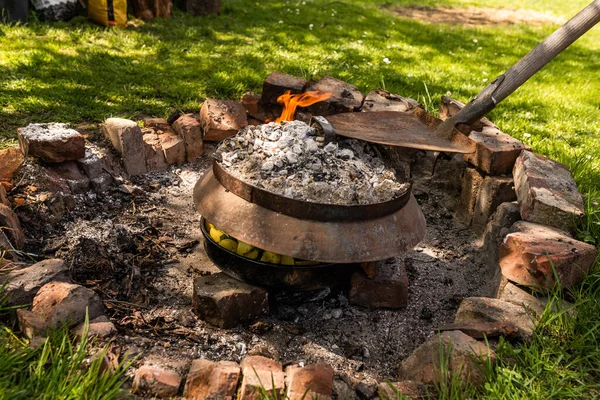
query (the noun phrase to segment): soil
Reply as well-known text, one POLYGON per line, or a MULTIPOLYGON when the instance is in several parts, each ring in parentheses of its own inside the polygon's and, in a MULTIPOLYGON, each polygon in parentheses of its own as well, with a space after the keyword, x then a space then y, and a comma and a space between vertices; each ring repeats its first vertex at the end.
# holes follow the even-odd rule
MULTIPOLYGON (((151 173, 119 183, 106 192, 74 195, 70 213, 54 219, 45 217, 45 210, 28 197, 30 204, 19 208, 18 212, 28 239, 27 248, 34 258, 61 257, 70 264, 76 281, 97 291, 104 300, 108 316, 117 327, 119 333, 111 349, 115 355, 139 355, 137 365, 148 363, 175 368, 184 376, 193 358, 240 361, 246 354, 260 354, 276 358, 283 362, 328 362, 347 382, 394 380, 398 364, 439 327, 452 322, 456 311, 463 297, 484 295, 487 272, 486 257, 479 248, 474 234, 454 221, 440 193, 431 192, 418 198, 427 220, 427 235, 420 245, 393 261, 405 263, 409 279, 409 304, 405 310, 369 310, 350 305, 344 288, 324 292, 313 301, 296 304, 276 300, 273 295, 271 314, 254 324, 229 330, 217 329, 193 315, 191 304, 193 279, 199 275, 219 272, 204 253, 199 214, 193 210, 192 187, 211 165, 214 146, 205 144, 206 154, 195 162, 160 173, 151 173)), ((15 192, 30 190, 39 177, 32 173, 32 161, 28 159, 23 175, 17 178, 15 192)))
POLYGON ((458 24, 466 26, 488 26, 518 24, 540 25, 549 24, 563 24, 565 20, 550 13, 544 13, 531 10, 517 10, 473 7, 465 8, 426 7, 416 6, 399 7, 395 6, 384 6, 400 17, 414 19, 430 23, 443 23, 458 24))

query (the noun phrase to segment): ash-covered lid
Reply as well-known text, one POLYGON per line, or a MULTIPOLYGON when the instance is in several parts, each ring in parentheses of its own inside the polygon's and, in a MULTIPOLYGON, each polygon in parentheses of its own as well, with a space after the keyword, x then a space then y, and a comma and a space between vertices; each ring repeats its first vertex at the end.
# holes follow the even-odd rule
POLYGON ((237 135, 222 142, 216 151, 215 157, 220 166, 237 179, 275 194, 294 199, 320 203, 344 205, 371 204, 389 201, 406 193, 410 183, 398 181, 394 169, 386 165, 376 147, 366 142, 353 139, 338 138, 337 142, 325 143, 324 137, 318 135, 318 131, 300 120, 291 122, 271 123, 255 126, 249 126, 241 130, 237 135))

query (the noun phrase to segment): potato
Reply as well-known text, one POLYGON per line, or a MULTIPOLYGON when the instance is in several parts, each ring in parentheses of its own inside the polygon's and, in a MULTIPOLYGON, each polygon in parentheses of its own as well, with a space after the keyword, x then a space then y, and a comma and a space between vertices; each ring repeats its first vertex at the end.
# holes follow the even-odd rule
POLYGON ((228 250, 234 252, 236 252, 238 245, 238 244, 235 240, 231 239, 222 239, 219 243, 219 245, 228 250))
POLYGON ((257 249, 255 249, 243 255, 244 257, 256 260, 258 258, 259 252, 257 249))
POLYGON ((281 264, 284 265, 295 265, 294 258, 290 256, 281 255, 281 264))
POLYGON ((260 261, 265 262, 276 264, 279 264, 281 260, 281 256, 278 254, 272 252, 266 251, 265 251, 262 256, 260 260, 260 261))
MULTIPOLYGON (((209 233, 210 237, 217 243, 220 243, 224 236, 226 236, 225 233, 217 229, 213 226, 210 230, 209 233)), ((232 250, 235 251, 235 250, 236 249, 232 250)))
POLYGON ((250 252, 250 251, 254 250, 254 246, 253 246, 241 241, 238 241, 238 246, 236 252, 239 255, 245 255, 245 254, 250 252))

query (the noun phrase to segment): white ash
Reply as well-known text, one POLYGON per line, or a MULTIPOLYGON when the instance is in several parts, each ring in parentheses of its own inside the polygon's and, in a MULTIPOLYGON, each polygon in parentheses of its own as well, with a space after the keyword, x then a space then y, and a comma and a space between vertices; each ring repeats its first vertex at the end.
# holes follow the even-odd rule
POLYGON ((215 153, 215 158, 225 170, 238 179, 267 191, 290 198, 320 203, 349 205, 358 204, 370 204, 392 200, 406 191, 409 183, 398 181, 394 169, 386 165, 375 147, 366 142, 351 139, 337 138, 337 142, 325 143, 324 138, 317 135, 317 130, 300 121, 273 123, 243 128, 237 135, 222 142, 215 153))
POLYGON ((72 137, 81 136, 81 134, 75 130, 70 128, 69 124, 57 123, 37 123, 35 124, 30 124, 21 130, 21 136, 22 136, 31 141, 52 141, 68 139, 72 137))

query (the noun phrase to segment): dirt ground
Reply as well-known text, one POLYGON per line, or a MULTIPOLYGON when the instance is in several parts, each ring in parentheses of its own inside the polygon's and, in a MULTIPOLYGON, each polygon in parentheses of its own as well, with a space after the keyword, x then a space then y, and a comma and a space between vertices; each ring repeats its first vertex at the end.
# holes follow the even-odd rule
POLYGON ((426 7, 414 6, 402 7, 385 5, 385 7, 398 16, 406 18, 415 19, 430 23, 444 23, 457 24, 467 26, 486 26, 520 24, 538 25, 551 24, 564 24, 565 20, 550 13, 546 13, 529 10, 517 10, 490 8, 468 7, 470 8, 448 7, 426 7))
MULTIPOLYGON (((214 327, 200 320, 193 314, 191 304, 193 278, 218 271, 204 253, 199 215, 193 209, 192 188, 211 164, 214 147, 208 144, 206 154, 196 162, 159 173, 152 173, 123 182, 102 193, 87 193, 73 196, 75 209, 56 218, 50 218, 48 210, 33 202, 17 209, 28 239, 27 250, 36 258, 60 257, 70 264, 76 281, 97 291, 104 300, 108 315, 118 328, 118 336, 111 351, 118 355, 139 355, 141 364, 145 362, 176 368, 184 375, 192 359, 204 357, 213 360, 240 360, 247 354, 260 354, 277 358, 282 362, 325 362, 331 365, 337 374, 351 384, 396 378, 396 366, 439 327, 452 322, 461 298, 486 294, 484 286, 489 274, 485 258, 473 233, 457 224, 438 193, 418 196, 428 223, 426 238, 413 250, 392 261, 405 263, 409 279, 409 306, 402 310, 368 310, 349 305, 345 289, 334 289, 315 301, 291 304, 272 299, 272 312, 257 324, 225 330, 214 327)), ((40 167, 28 160, 21 173, 17 191, 36 184, 36 172, 40 167)))

